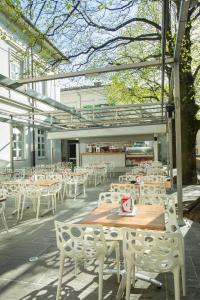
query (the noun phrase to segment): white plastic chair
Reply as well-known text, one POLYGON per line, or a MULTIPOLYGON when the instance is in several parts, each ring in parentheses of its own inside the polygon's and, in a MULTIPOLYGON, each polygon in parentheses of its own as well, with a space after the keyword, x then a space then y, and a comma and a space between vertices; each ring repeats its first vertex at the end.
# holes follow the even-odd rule
POLYGON ((137 176, 130 174, 128 175, 126 174, 124 175, 119 176, 119 182, 126 182, 135 181, 135 177, 137 176))
POLYGON ((136 230, 125 228, 124 227, 123 249, 123 255, 125 259, 126 269, 126 300, 130 299, 131 280, 133 276, 133 282, 135 282, 135 267, 147 272, 160 273, 172 272, 174 277, 175 300, 180 300, 180 271, 182 276, 182 284, 183 294, 185 297, 185 272, 184 249, 184 245, 182 235, 179 233, 169 233, 157 231, 136 230))
POLYGON ((156 182, 156 183, 160 182, 160 183, 164 182, 166 177, 161 175, 150 175, 146 176, 143 176, 143 180, 145 184, 146 183, 156 182))
POLYGON ((76 200, 79 190, 80 186, 82 186, 83 190, 83 197, 87 196, 86 195, 86 191, 87 177, 88 176, 87 173, 78 174, 74 173, 72 173, 64 177, 64 183, 65 183, 63 195, 63 199, 67 192, 67 190, 70 197, 72 197, 72 187, 74 187, 74 200, 76 200))
POLYGON ((55 174, 50 174, 46 175, 46 179, 54 180, 58 180, 59 182, 56 186, 57 190, 56 194, 57 194, 59 200, 59 197, 62 201, 62 194, 61 194, 63 186, 63 178, 62 174, 54 173, 55 174))
POLYGON ((6 190, 7 196, 7 198, 14 198, 15 202, 15 211, 12 213, 17 212, 17 220, 19 220, 20 214, 21 202, 23 191, 23 190, 22 186, 18 183, 10 181, 6 182, 3 182, 2 184, 2 188, 6 190))
POLYGON ((42 198, 47 199, 48 209, 49 210, 51 209, 54 215, 56 208, 57 194, 60 189, 57 184, 54 184, 54 185, 47 187, 42 187, 38 188, 40 192, 39 196, 37 200, 37 204, 36 217, 37 221, 39 218, 40 210, 41 200, 42 198))
POLYGON ((140 194, 148 194, 148 195, 153 193, 154 194, 166 194, 166 189, 164 183, 165 182, 161 182, 157 184, 151 183, 145 183, 141 185, 140 186, 140 194))
POLYGON ((32 205, 33 205, 33 209, 37 214, 37 203, 39 198, 40 200, 41 195, 41 191, 40 187, 38 187, 34 185, 26 184, 26 182, 24 182, 23 184, 22 182, 24 192, 23 193, 21 201, 22 202, 21 209, 20 220, 22 220, 24 211, 25 204, 27 200, 27 199, 31 199, 32 205))
POLYGON ((165 205, 167 202, 167 195, 165 194, 155 194, 151 193, 153 194, 140 194, 139 202, 140 204, 149 205, 160 205, 165 206, 165 205))
POLYGON ((162 162, 158 161, 152 161, 151 164, 152 167, 162 167, 162 162))
POLYGON ((163 168, 155 167, 151 167, 147 168, 147 176, 152 175, 159 175, 164 176, 165 172, 164 172, 163 168))
POLYGON ((24 168, 22 169, 15 169, 15 172, 13 177, 15 178, 13 179, 24 179, 25 177, 25 169, 24 168))
POLYGON ((35 181, 40 180, 45 180, 46 179, 46 175, 42 174, 36 174, 38 175, 34 175, 34 179, 35 181))
POLYGON ((166 231, 171 232, 180 232, 181 234, 181 231, 178 224, 178 221, 176 213, 175 201, 173 197, 168 197, 168 198, 165 204, 165 223, 166 231))
POLYGON ((5 205, 7 194, 5 189, 0 189, 0 213, 2 221, 7 232, 8 233, 9 233, 7 224, 5 216, 5 205))
POLYGON ((129 196, 131 196, 132 202, 133 206, 134 205, 134 201, 132 197, 130 193, 116 192, 103 192, 99 194, 98 204, 98 208, 102 203, 121 203, 121 200, 123 196, 131 197, 129 196))
POLYGON ((132 197, 135 201, 136 204, 139 200, 139 197, 140 191, 139 187, 134 185, 135 184, 125 183, 112 183, 110 188, 111 192, 117 192, 126 193, 130 193, 132 197))
POLYGON ((132 175, 139 175, 139 173, 143 173, 144 172, 144 168, 140 167, 133 167, 130 172, 131 172, 132 175))
POLYGON ((55 221, 56 234, 57 240, 57 246, 60 251, 60 266, 59 271, 58 286, 57 291, 56 300, 59 300, 61 292, 62 279, 64 267, 65 258, 69 258, 75 261, 75 273, 77 276, 77 266, 80 261, 97 260, 99 265, 99 283, 98 300, 102 300, 103 284, 103 269, 105 257, 111 254, 115 250, 116 255, 117 271, 117 275, 119 279, 119 246, 118 242, 114 241, 110 243, 106 242, 102 226, 91 226, 76 224, 68 224, 63 222, 59 222, 55 221))

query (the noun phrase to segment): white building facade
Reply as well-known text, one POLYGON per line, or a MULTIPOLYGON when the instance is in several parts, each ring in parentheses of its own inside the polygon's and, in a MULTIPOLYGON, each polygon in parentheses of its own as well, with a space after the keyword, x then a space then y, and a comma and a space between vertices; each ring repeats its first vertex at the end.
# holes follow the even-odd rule
POLYGON ((106 97, 106 90, 105 86, 104 86, 97 82, 97 83, 92 86, 87 86, 67 88, 62 88, 61 91, 61 102, 66 105, 72 107, 76 109, 85 108, 99 107, 103 105, 107 105, 108 103, 106 97))
MULTIPOLYGON (((25 121, 25 115, 30 112, 38 112, 42 113, 55 109, 50 106, 25 95, 15 91, 14 87, 8 88, 0 84, 0 168, 11 166, 11 161, 14 168, 28 167, 40 164, 55 163, 61 160, 61 144, 59 140, 51 142, 46 137, 50 128, 45 121, 48 117, 36 115, 30 118, 29 122, 25 121)), ((15 81, 25 76, 32 76, 39 75, 41 70, 48 69, 47 73, 52 70, 48 68, 50 59, 59 58, 62 54, 46 39, 41 46, 41 40, 38 38, 40 34, 34 26, 22 16, 18 17, 14 23, 14 12, 13 8, 1 3, 0 16, 0 76, 6 77, 15 81), (35 45, 30 48, 30 36, 35 37, 35 45)), ((60 100, 60 89, 55 81, 48 81, 39 83, 26 85, 25 88, 30 88, 38 92, 59 102, 60 100)))

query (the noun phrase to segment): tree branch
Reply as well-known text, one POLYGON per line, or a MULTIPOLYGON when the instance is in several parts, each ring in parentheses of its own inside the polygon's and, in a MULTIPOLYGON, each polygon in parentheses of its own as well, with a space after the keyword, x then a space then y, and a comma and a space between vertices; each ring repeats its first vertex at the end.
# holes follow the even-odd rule
POLYGON ((159 40, 161 39, 160 35, 159 35, 155 33, 150 33, 152 34, 146 34, 140 35, 134 38, 132 37, 119 36, 109 40, 102 44, 98 46, 92 45, 86 50, 84 50, 78 53, 73 55, 69 55, 69 58, 73 58, 77 57, 81 55, 85 55, 89 53, 90 51, 94 50, 98 50, 102 49, 111 44, 118 41, 128 41, 132 42, 137 41, 152 41, 159 40))
POLYGON ((95 23, 88 15, 84 16, 82 12, 79 11, 83 18, 87 23, 89 25, 96 28, 105 30, 109 32, 113 32, 117 31, 122 28, 131 23, 136 22, 141 22, 147 24, 148 24, 159 30, 161 30, 161 26, 154 22, 145 18, 132 18, 126 21, 115 27, 109 27, 95 23))
POLYGON ((200 69, 200 65, 198 65, 194 73, 193 74, 194 79, 195 79, 200 69))

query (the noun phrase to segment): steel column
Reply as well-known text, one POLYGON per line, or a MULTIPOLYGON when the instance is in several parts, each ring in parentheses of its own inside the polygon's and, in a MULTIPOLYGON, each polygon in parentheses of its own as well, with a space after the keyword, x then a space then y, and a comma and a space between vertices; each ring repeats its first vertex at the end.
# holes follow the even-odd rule
POLYGON ((169 118, 168 121, 168 140, 169 156, 169 170, 170 176, 171 188, 173 191, 173 153, 172 136, 172 118, 169 118))
POLYGON ((13 127, 12 120, 12 116, 10 116, 10 167, 13 173, 14 171, 14 166, 13 151, 13 127))
POLYGON ((179 63, 175 63, 174 66, 174 86, 175 114, 175 118, 176 138, 176 157, 177 177, 177 197, 178 211, 178 215, 179 225, 183 224, 183 213, 182 192, 182 157, 181 136, 181 117, 180 96, 180 82, 179 67, 179 63))
POLYGON ((50 160, 52 165, 53 163, 53 141, 51 138, 50 142, 50 146, 51 154, 50 152, 51 155, 50 160))

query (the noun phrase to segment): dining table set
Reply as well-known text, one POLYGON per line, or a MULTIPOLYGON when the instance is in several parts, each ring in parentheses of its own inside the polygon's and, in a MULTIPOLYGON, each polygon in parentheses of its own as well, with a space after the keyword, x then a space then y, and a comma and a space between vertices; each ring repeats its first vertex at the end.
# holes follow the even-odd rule
MULTIPOLYGON (((125 292, 126 300, 130 300, 131 287, 134 287, 137 279, 147 281, 161 288, 163 283, 143 272, 157 273, 155 274, 172 272, 174 281, 175 300, 180 300, 181 287, 183 295, 185 295, 185 274, 184 241, 177 220, 175 198, 169 193, 171 185, 160 161, 141 163, 133 167, 125 174, 119 176, 118 181, 111 182, 109 189, 99 194, 96 207, 77 224, 55 221, 57 244, 60 254, 60 262, 56 300, 61 299, 62 280, 64 269, 65 259, 67 258, 74 262, 76 275, 78 271, 78 264, 87 261, 98 262, 99 285, 98 290, 98 300, 103 300, 103 274, 108 272, 116 274, 118 287, 116 291, 116 299, 121 299, 125 292), (113 253, 115 267, 109 270, 105 269, 106 258, 113 257, 113 253), (180 288, 180 277, 182 283, 180 288)), ((5 216, 5 203, 9 197, 15 204, 15 210, 12 212, 17 214, 17 221, 22 220, 26 205, 31 202, 37 221, 40 217, 41 203, 45 204, 46 210, 55 213, 58 203, 62 204, 68 198, 75 202, 80 192, 86 198, 86 188, 91 185, 95 187, 99 182, 103 183, 112 178, 114 167, 110 164, 97 163, 83 167, 76 167, 73 171, 67 165, 49 166, 42 166, 21 172, 12 172, 5 174, 0 174, 0 213, 6 229, 8 231, 5 216)))
POLYGON ((99 283, 98 294, 98 300, 103 300, 103 275, 105 272, 104 265, 105 259, 114 253, 116 267, 110 270, 111 274, 116 273, 118 288, 116 291, 116 299, 121 299, 125 291, 126 294, 126 300, 130 300, 130 295, 131 287, 135 286, 136 279, 147 281, 159 287, 162 287, 162 283, 156 279, 143 273, 145 272, 156 273, 156 274, 163 273, 172 272, 174 281, 175 300, 180 300, 181 287, 184 296, 186 292, 185 287, 185 271, 184 242, 182 234, 179 228, 176 213, 175 199, 166 191, 170 189, 170 184, 166 184, 168 181, 161 162, 147 162, 132 168, 128 173, 119 177, 119 181, 111 183, 109 191, 101 192, 97 202, 97 207, 81 220, 79 224, 74 224, 55 221, 56 232, 58 249, 60 250, 60 265, 56 300, 60 299, 65 258, 70 258, 75 263, 75 274, 77 274, 78 264, 84 261, 93 260, 97 260, 98 264, 99 283), (180 277, 183 283, 180 288, 180 277))
MULTIPOLYGON (((85 199, 86 195, 86 189, 90 186, 95 186, 105 181, 109 172, 108 164, 98 163, 94 165, 89 165, 85 167, 75 167, 73 171, 70 163, 64 162, 60 163, 47 165, 38 165, 35 167, 19 169, 14 169, 6 168, 0 172, 0 190, 6 195, 5 200, 11 199, 14 203, 15 208, 12 213, 17 215, 17 221, 22 220, 26 206, 30 207, 31 204, 37 220, 39 219, 41 207, 41 204, 45 205, 46 209, 42 214, 43 217, 47 212, 51 211, 55 213, 57 206, 64 203, 68 199, 76 200, 78 196, 82 194, 85 199)), ((1 213, 4 223, 6 224, 5 217, 5 213, 1 213)), ((1 205, 3 211, 5 212, 6 200, 5 203, 1 205)))

